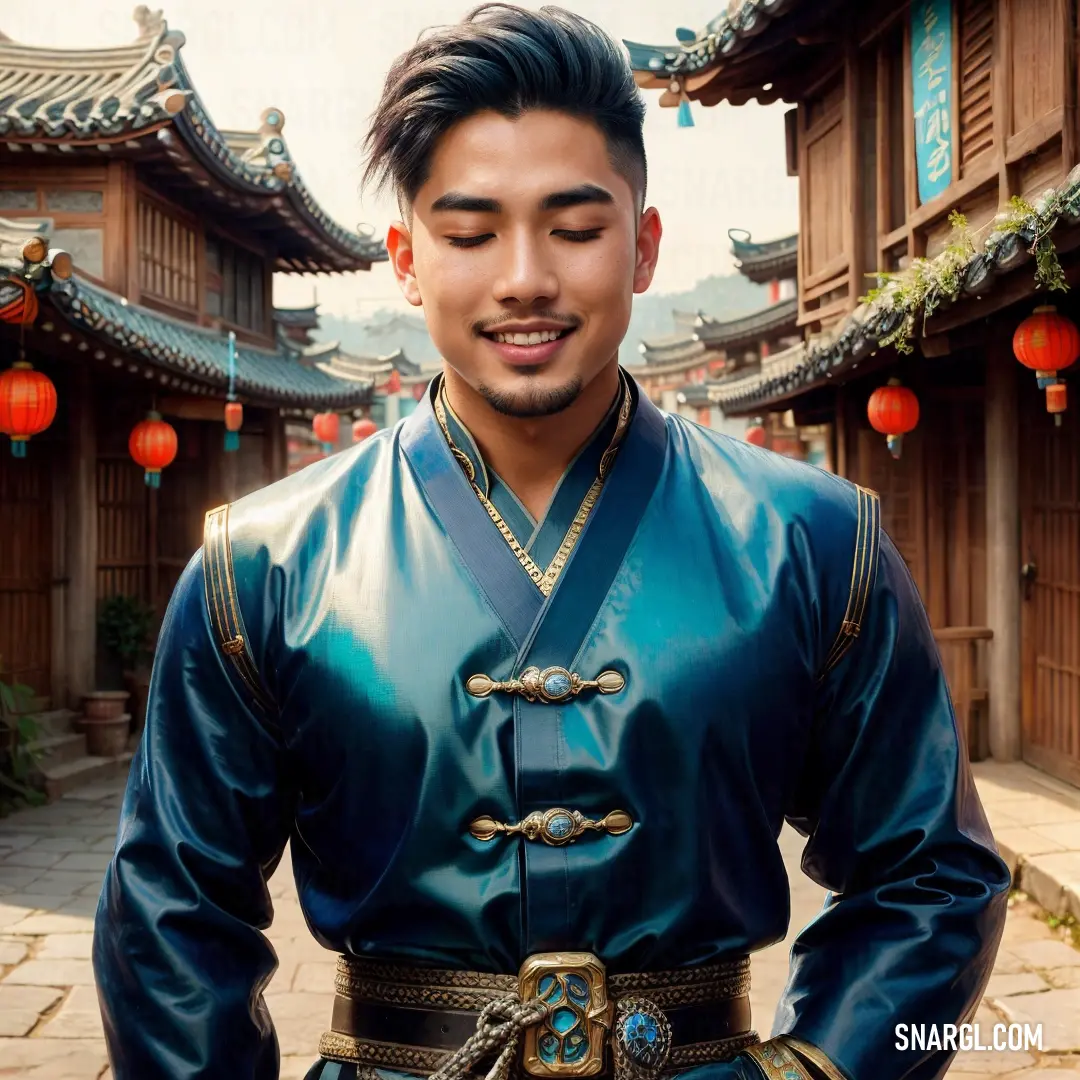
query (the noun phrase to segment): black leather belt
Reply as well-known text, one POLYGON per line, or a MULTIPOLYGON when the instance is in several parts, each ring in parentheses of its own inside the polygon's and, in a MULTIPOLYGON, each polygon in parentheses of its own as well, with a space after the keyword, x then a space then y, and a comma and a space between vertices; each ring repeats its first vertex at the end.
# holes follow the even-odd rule
MULTIPOLYGON (((346 957, 339 958, 332 1028, 320 1041, 320 1054, 332 1060, 426 1075, 442 1069, 476 1034, 481 1011, 492 1003, 541 999, 547 986, 554 1027, 532 1024, 540 1030, 518 1055, 513 1074, 555 1077, 622 1075, 626 1054, 616 1053, 614 1037, 629 1018, 654 1015, 667 1040, 663 1064, 670 1069, 729 1060, 759 1038, 751 1029, 748 956, 696 968, 664 972, 606 975, 594 957, 595 970, 575 966, 585 954, 547 954, 529 960, 518 976, 413 968, 346 957), (580 1031, 586 1032, 586 1014, 598 1017, 604 1006, 608 1012, 598 1020, 587 1066, 583 1049, 577 1062, 560 1060, 561 1045, 553 1058, 541 1052, 554 1033, 562 1040, 559 1002, 571 1004, 553 980, 563 977, 562 987, 572 989, 587 982, 592 971, 593 1012, 582 997, 580 1031), (523 975, 534 964, 531 982, 523 975)), ((483 1073, 498 1054, 494 1050, 473 1062, 467 1072, 483 1073)), ((636 1069, 626 1075, 647 1075, 654 1070, 636 1069)))

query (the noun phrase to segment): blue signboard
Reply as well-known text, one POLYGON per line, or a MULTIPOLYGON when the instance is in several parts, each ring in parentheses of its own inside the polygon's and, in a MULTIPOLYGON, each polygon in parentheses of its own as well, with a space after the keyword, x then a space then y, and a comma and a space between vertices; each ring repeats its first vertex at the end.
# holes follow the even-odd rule
POLYGON ((914 0, 911 10, 911 43, 915 144, 919 201, 924 204, 944 191, 953 180, 952 83, 952 0, 914 0))

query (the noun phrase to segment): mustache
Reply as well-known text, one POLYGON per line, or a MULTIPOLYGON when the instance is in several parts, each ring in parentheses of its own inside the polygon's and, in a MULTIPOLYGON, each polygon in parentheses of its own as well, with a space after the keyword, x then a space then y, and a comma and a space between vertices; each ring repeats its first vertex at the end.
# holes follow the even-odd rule
POLYGON ((582 320, 576 316, 544 309, 527 313, 522 312, 504 314, 495 319, 476 321, 471 328, 475 334, 495 332, 499 326, 511 322, 525 321, 531 319, 555 322, 568 329, 576 328, 581 325, 582 320))

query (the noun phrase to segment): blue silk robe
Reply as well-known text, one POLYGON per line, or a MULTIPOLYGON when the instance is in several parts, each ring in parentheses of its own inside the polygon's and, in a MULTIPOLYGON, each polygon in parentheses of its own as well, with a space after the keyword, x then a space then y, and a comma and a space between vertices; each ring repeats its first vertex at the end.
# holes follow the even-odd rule
MULTIPOLYGON (((784 938, 790 916, 786 873, 776 841, 785 819, 808 837, 803 869, 833 894, 796 943, 775 1027, 819 1048, 852 1080, 920 1080, 944 1073, 950 1054, 894 1049, 895 1023, 959 1023, 972 1015, 990 972, 1004 918, 1009 873, 997 855, 968 770, 930 628, 906 566, 885 536, 858 641, 819 683, 850 595, 858 500, 850 483, 663 413, 635 391, 636 407, 608 479, 549 597, 536 587, 476 497, 425 399, 403 424, 242 500, 232 508, 230 529, 243 634, 275 707, 265 714, 222 654, 208 620, 201 563, 196 556, 178 583, 161 630, 145 733, 131 773, 117 846, 100 902, 94 958, 115 1080, 277 1077, 278 1048, 261 996, 277 961, 261 932, 273 919, 266 883, 289 839, 300 901, 314 936, 330 950, 423 965, 515 973, 528 954, 556 949, 593 951, 612 972, 664 970, 754 951, 784 938), (474 840, 468 824, 483 814, 508 823, 559 805, 597 819, 618 808, 634 821, 625 835, 588 834, 565 848, 508 837, 474 840), (618 694, 586 693, 557 705, 466 692, 472 674, 508 680, 529 666, 560 665, 589 679, 611 669, 626 679, 618 694)), ((545 520, 533 522, 449 418, 487 493, 543 567, 552 557, 592 479, 615 418, 610 414, 557 491, 545 520)), ((704 1080, 755 1076, 755 1066, 743 1060, 688 1071, 704 1080)), ((324 1063, 323 1079, 348 1075, 348 1067, 324 1063)))

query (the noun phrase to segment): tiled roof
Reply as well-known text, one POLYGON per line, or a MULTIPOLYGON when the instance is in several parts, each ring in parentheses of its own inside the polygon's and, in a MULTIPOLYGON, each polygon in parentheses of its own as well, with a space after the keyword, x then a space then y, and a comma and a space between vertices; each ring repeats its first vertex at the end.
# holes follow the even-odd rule
POLYGON ((319 325, 317 304, 302 308, 282 308, 274 307, 273 312, 273 321, 281 326, 300 329, 317 329, 319 325))
MULTIPOLYGON (((888 287, 871 303, 861 305, 839 326, 829 340, 812 346, 802 344, 764 360, 758 373, 737 377, 717 384, 715 398, 727 412, 742 413, 768 406, 814 388, 854 367, 901 327, 905 316, 888 287)), ((966 298, 979 297, 991 292, 997 279, 1031 260, 1035 239, 1048 236, 1059 226, 1080 227, 1080 164, 1057 190, 1045 192, 1034 204, 1034 211, 1017 229, 993 228, 957 272, 958 291, 952 296, 932 292, 927 298, 930 313, 966 298)), ((927 308, 923 307, 914 315, 917 328, 927 308)))
POLYGON ((706 354, 706 346, 692 334, 682 332, 674 334, 642 341, 639 346, 639 351, 643 354, 648 365, 663 365, 693 360, 706 354))
POLYGON ((732 242, 732 253, 735 257, 740 272, 753 281, 760 283, 776 280, 795 279, 797 271, 798 233, 768 242, 751 242, 749 233, 744 230, 730 229, 728 234, 732 242))
POLYGON ((20 45, 0 36, 0 141, 40 146, 139 149, 138 136, 156 132, 156 144, 186 172, 188 153, 232 190, 265 197, 266 212, 278 215, 284 228, 298 232, 313 249, 310 260, 293 257, 277 267, 281 270, 356 270, 387 258, 384 246, 371 232, 363 236, 338 225, 319 205, 298 172, 282 136, 284 117, 279 109, 266 109, 258 132, 223 132, 214 125, 191 81, 179 52, 186 40, 182 33, 169 29, 161 14, 140 5, 134 14, 141 34, 134 44, 110 49, 60 50, 20 45))
POLYGON ((701 30, 678 29, 676 33, 678 44, 667 46, 654 46, 624 40, 633 70, 663 78, 693 75, 714 67, 735 56, 768 28, 769 24, 795 5, 796 0, 741 0, 716 16, 701 30))
POLYGON ((736 348, 742 345, 756 344, 773 336, 782 336, 786 333, 795 333, 798 310, 797 298, 792 297, 745 316, 723 321, 716 320, 709 316, 699 316, 696 335, 709 348, 736 348))
MULTIPOLYGON (((223 390, 228 387, 228 340, 224 334, 152 311, 82 279, 74 278, 66 282, 54 281, 50 295, 57 309, 75 326, 125 353, 135 354, 164 369, 205 386, 223 390)), ((373 386, 372 380, 342 380, 305 361, 301 351, 280 347, 273 351, 238 342, 235 386, 239 395, 256 403, 298 408, 349 408, 369 403, 373 386)))

